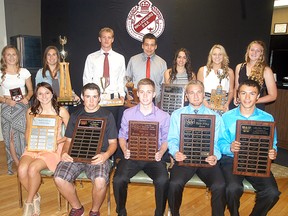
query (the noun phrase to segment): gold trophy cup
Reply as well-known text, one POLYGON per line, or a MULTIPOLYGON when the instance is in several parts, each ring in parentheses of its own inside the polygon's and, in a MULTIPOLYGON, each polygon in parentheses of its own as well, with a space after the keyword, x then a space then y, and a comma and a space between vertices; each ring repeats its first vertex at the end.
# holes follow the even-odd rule
POLYGON ((78 105, 78 101, 74 101, 74 97, 73 95, 74 93, 72 89, 70 77, 69 68, 69 63, 64 61, 66 58, 69 52, 65 51, 64 46, 67 42, 67 39, 64 35, 63 39, 60 34, 59 38, 59 41, 62 46, 62 51, 61 49, 60 54, 62 61, 61 63, 60 61, 60 90, 59 95, 57 100, 60 105, 65 106, 69 106, 74 105, 72 106, 78 105))

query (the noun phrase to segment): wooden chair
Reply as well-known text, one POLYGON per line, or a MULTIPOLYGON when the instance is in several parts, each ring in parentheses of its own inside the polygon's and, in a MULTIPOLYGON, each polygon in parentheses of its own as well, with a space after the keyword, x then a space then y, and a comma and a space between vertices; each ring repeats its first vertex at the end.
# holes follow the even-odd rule
MULTIPOLYGON (((19 203, 19 207, 22 208, 23 206, 23 201, 22 186, 19 180, 18 175, 17 177, 18 191, 19 203)), ((111 214, 111 204, 110 185, 110 180, 107 186, 107 204, 108 216, 112 215, 111 214)), ((43 178, 52 178, 54 177, 54 173, 48 169, 45 169, 40 172, 42 179, 42 183, 44 183, 43 180, 43 178)), ((83 172, 76 178, 75 183, 80 182, 83 188, 83 186, 82 182, 85 181, 90 181, 90 179, 88 179, 86 174, 87 173, 83 172)), ((60 211, 62 207, 62 196, 60 192, 58 190, 57 198, 58 206, 58 210, 60 211)), ((112 167, 110 173, 110 177, 114 167, 114 160, 110 160, 110 162, 112 167)), ((66 201, 66 209, 68 213, 69 211, 69 204, 67 200, 66 201)))
MULTIPOLYGON (((22 208, 23 206, 23 199, 22 186, 20 181, 17 175, 18 194, 19 203, 19 207, 22 208)), ((53 178, 54 173, 48 169, 45 169, 40 172, 42 179, 42 184, 44 183, 43 178, 53 178)), ((58 205, 58 209, 60 212, 61 208, 61 195, 59 191, 57 195, 58 205)))

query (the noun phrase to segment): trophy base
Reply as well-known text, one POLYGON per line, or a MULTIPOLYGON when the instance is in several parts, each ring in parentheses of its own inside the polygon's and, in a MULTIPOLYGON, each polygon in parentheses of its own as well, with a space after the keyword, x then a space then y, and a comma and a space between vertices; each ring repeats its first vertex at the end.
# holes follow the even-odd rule
POLYGON ((60 106, 77 106, 82 103, 81 102, 79 99, 79 101, 75 101, 71 99, 67 99, 63 98, 63 99, 58 98, 58 99, 57 101, 60 106))
POLYGON ((99 104, 101 107, 114 106, 123 106, 124 103, 123 103, 121 99, 117 98, 114 99, 106 100, 101 99, 101 102, 100 100, 99 104))
POLYGON ((126 107, 130 107, 128 108, 136 106, 139 102, 138 102, 131 100, 125 100, 124 105, 126 107))

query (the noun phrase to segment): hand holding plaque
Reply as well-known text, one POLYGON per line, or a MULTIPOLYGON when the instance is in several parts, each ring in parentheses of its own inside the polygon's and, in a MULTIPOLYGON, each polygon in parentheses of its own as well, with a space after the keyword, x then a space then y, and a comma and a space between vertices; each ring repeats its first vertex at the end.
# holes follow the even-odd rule
POLYGON ((180 165, 198 167, 211 167, 205 160, 208 156, 213 155, 214 151, 214 144, 215 122, 215 115, 207 115, 181 114, 180 139, 180 152, 186 155, 186 159, 178 164, 180 165))
POLYGON ((242 120, 237 120, 236 137, 236 141, 240 142, 240 150, 234 153, 233 174, 249 176, 265 177, 269 177, 270 173, 271 161, 268 154, 269 150, 273 148, 274 133, 275 123, 273 122, 256 121, 242 120))

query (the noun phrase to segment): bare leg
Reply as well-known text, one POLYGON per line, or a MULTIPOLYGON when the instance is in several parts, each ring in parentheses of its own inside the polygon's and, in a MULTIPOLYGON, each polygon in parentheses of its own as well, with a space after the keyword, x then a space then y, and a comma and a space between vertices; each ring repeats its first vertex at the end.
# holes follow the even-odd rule
POLYGON ((11 156, 15 163, 18 168, 19 162, 19 160, 17 156, 15 147, 13 137, 11 134, 10 139, 10 150, 11 156))
POLYGON ((30 165, 28 171, 29 187, 28 191, 27 202, 33 201, 33 198, 37 198, 35 196, 38 191, 41 184, 41 176, 40 171, 47 168, 47 167, 46 163, 43 160, 39 159, 35 159, 30 165))
POLYGON ((74 185, 74 184, 60 178, 56 177, 54 180, 57 187, 60 192, 64 197, 70 204, 72 207, 78 209, 82 207, 82 206, 77 195, 76 189, 74 185))
POLYGON ((96 178, 94 181, 92 192, 92 211, 94 212, 99 211, 102 204, 105 198, 106 194, 107 186, 106 182, 104 178, 96 178))
POLYGON ((34 159, 28 156, 23 156, 20 161, 18 172, 19 178, 21 183, 27 191, 28 193, 27 199, 26 203, 31 203, 37 192, 38 191, 41 184, 41 178, 40 171, 48 167, 47 166, 46 164, 43 160, 39 159, 34 159))

